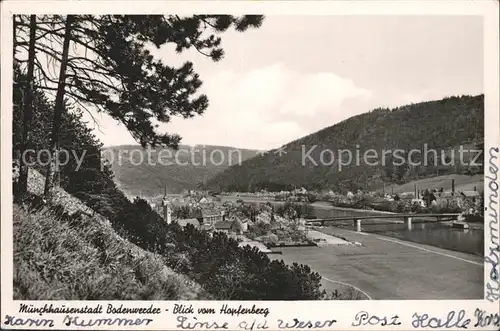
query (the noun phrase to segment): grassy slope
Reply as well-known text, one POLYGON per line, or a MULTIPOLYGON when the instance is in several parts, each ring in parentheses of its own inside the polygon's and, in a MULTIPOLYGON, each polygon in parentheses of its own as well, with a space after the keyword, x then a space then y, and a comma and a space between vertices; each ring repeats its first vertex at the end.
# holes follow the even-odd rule
POLYGON ((154 196, 163 192, 165 185, 170 193, 178 193, 186 189, 195 189, 199 183, 212 177, 218 173, 239 162, 239 157, 237 153, 241 153, 241 162, 255 156, 258 151, 221 146, 212 146, 196 147, 194 161, 188 153, 190 146, 180 146, 177 160, 173 151, 170 156, 165 152, 161 154, 165 165, 158 163, 158 154, 161 149, 157 149, 151 152, 151 161, 157 165, 147 163, 147 151, 143 152, 144 162, 139 164, 140 157, 138 152, 131 153, 132 150, 141 150, 140 146, 124 145, 107 147, 104 154, 111 161, 111 165, 115 178, 115 182, 124 193, 130 196, 154 196), (210 153, 215 150, 223 151, 224 159, 220 159, 220 152, 214 152, 213 157, 214 162, 210 162, 210 153), (203 165, 203 153, 205 153, 205 165, 203 165), (119 152, 123 157, 119 163, 119 152), (177 163, 170 165, 167 161, 177 163), (219 161, 223 163, 218 165, 219 161))
MULTIPOLYGON (((64 206, 64 211, 71 215, 81 214, 77 217, 63 217, 52 209, 45 207, 37 211, 28 211, 21 206, 15 204, 13 210, 14 246, 14 300, 35 300, 39 299, 64 300, 187 300, 195 299, 202 300, 208 298, 199 285, 182 275, 165 266, 161 257, 141 249, 116 234, 107 219, 93 212, 80 201, 60 189, 55 199, 56 204, 64 206)), ((39 195, 43 189, 44 177, 33 171, 30 175, 29 191, 39 195)))
MULTIPOLYGON (((472 176, 453 174, 451 175, 447 175, 428 178, 418 180, 403 184, 404 185, 393 185, 394 193, 407 192, 414 192, 414 185, 417 185, 418 190, 427 189, 438 189, 442 188, 446 191, 451 191, 452 179, 455 179, 455 189, 458 191, 472 191, 475 187, 480 192, 484 192, 484 178, 482 174, 472 176)), ((391 186, 386 186, 386 192, 391 192, 391 186)), ((382 189, 377 190, 382 192, 382 189)))

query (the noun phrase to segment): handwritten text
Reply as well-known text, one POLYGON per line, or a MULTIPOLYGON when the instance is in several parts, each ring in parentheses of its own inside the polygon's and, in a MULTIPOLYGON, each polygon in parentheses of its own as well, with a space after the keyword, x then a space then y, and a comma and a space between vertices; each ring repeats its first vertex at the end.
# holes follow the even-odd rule
POLYGON ((491 325, 498 327, 500 326, 500 316, 498 313, 492 314, 494 313, 488 313, 485 311, 477 308, 474 314, 476 318, 476 322, 473 327, 483 327, 491 325))
POLYGON ((367 311, 362 311, 357 313, 355 317, 355 321, 351 324, 352 326, 371 325, 389 326, 396 325, 401 325, 398 314, 391 317, 384 316, 380 317, 375 315, 370 315, 367 311))
POLYGON ((18 318, 14 316, 6 315, 5 317, 4 324, 10 326, 26 326, 35 327, 33 326, 40 327, 53 327, 54 325, 54 320, 50 319, 38 319, 28 318, 26 319, 18 318))
POLYGON ((498 301, 500 296, 499 271, 498 271, 500 251, 498 224, 498 204, 499 195, 498 174, 498 156, 495 154, 499 152, 499 148, 489 148, 488 176, 485 176, 488 182, 488 186, 491 191, 488 198, 488 204, 486 209, 488 210, 487 217, 489 230, 491 238, 488 248, 490 252, 485 252, 485 262, 492 266, 489 273, 490 277, 489 281, 486 284, 487 293, 486 294, 486 299, 492 302, 498 301))
POLYGON ((286 322, 280 319, 278 319, 278 328, 281 329, 302 329, 306 328, 309 329, 329 327, 333 325, 333 324, 337 322, 335 319, 319 321, 312 321, 308 320, 306 321, 302 321, 296 318, 294 318, 290 321, 286 322))
POLYGON ((203 329, 222 330, 220 329, 228 330, 228 322, 206 321, 199 321, 196 317, 192 317, 191 320, 187 317, 183 316, 177 316, 177 328, 184 329, 184 330, 203 329))
POLYGON ((83 327, 106 326, 124 326, 147 325, 154 320, 145 318, 128 319, 130 318, 108 318, 88 319, 84 319, 79 316, 72 317, 67 314, 63 321, 66 326, 78 326, 83 327))
POLYGON ((465 310, 459 310, 458 314, 454 311, 450 311, 446 317, 447 318, 435 317, 430 316, 426 313, 421 314, 417 313, 413 314, 412 319, 413 317, 412 324, 414 328, 458 328, 467 329, 471 321, 470 319, 465 317, 465 310))

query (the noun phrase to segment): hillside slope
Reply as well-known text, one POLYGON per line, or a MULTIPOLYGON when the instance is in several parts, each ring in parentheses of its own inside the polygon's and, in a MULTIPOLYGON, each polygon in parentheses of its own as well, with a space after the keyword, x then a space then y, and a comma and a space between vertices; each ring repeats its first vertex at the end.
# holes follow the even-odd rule
MULTIPOLYGON (((27 210, 26 206, 13 204, 14 300, 195 300, 201 300, 210 298, 197 283, 167 267, 161 257, 141 249, 118 235, 111 226, 110 222, 64 191, 59 189, 55 198, 56 208, 41 207, 34 210, 27 210)), ((37 196, 43 192, 44 177, 34 170, 30 174, 29 191, 37 196)))
MULTIPOLYGON (((404 106, 393 109, 377 109, 367 113, 352 117, 337 124, 284 145, 280 156, 279 150, 274 150, 263 156, 258 156, 246 161, 240 166, 233 166, 211 179, 208 183, 207 188, 236 191, 251 191, 265 188, 273 191, 303 186, 309 189, 320 189, 353 190, 361 187, 376 188, 385 182, 402 184, 419 178, 448 174, 466 170, 444 165, 439 160, 434 167, 432 159, 426 167, 388 167, 392 163, 388 157, 382 158, 383 151, 393 151, 400 149, 407 152, 411 149, 422 150, 425 143, 428 149, 437 149, 440 158, 441 150, 455 149, 458 145, 465 144, 472 146, 484 137, 484 95, 455 97, 404 106), (370 148, 377 152, 376 165, 367 165, 363 159, 363 153, 370 148), (339 154, 342 149, 350 150, 353 161, 339 170, 338 160, 348 163, 347 152, 339 154), (356 151, 359 151, 360 161, 356 164, 356 151)), ((368 162, 375 163, 372 158, 368 162)))
MULTIPOLYGON (((415 185, 420 189, 438 190, 442 188, 445 191, 451 191, 452 187, 452 180, 455 180, 455 191, 472 191, 475 187, 478 192, 483 192, 484 188, 484 175, 480 175, 466 176, 468 175, 451 174, 453 175, 448 175, 426 178, 409 182, 401 185, 386 186, 385 191, 389 193, 393 191, 395 194, 405 192, 413 192, 415 185)), ((382 192, 382 189, 378 190, 382 192)))
POLYGON ((180 193, 184 190, 194 189, 218 173, 226 169, 231 165, 235 165, 255 156, 259 151, 222 146, 180 146, 178 151, 162 148, 151 150, 148 163, 148 150, 143 150, 140 146, 126 145, 105 148, 103 154, 110 162, 111 168, 115 176, 115 181, 118 187, 129 196, 155 196, 163 192, 166 186, 168 193, 180 193))

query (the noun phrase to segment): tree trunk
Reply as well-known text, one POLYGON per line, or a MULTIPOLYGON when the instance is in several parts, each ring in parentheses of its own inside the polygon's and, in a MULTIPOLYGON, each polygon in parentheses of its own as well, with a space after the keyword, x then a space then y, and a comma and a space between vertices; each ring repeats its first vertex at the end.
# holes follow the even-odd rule
POLYGON ((56 179, 57 178, 56 173, 59 172, 58 156, 59 150, 59 137, 60 125, 64 109, 64 98, 66 82, 66 70, 68 61, 69 49, 72 25, 74 19, 74 15, 68 15, 67 17, 61 62, 58 86, 55 102, 53 124, 51 138, 51 153, 50 162, 47 167, 44 195, 49 201, 53 196, 56 179))
POLYGON ((36 15, 30 15, 30 34, 28 56, 28 63, 26 81, 23 87, 23 125, 22 140, 20 148, 20 168, 18 190, 16 193, 19 196, 27 194, 28 173, 31 156, 26 159, 23 156, 26 150, 32 148, 31 139, 31 126, 33 111, 34 87, 33 89, 34 64, 36 53, 35 47, 36 29, 36 15))

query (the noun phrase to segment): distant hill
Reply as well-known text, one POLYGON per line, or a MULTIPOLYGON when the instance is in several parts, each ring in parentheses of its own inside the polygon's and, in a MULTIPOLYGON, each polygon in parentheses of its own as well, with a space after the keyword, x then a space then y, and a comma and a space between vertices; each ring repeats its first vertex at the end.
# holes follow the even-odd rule
MULTIPOLYGON (((234 166, 217 175, 208 182, 208 188, 236 191, 252 191, 261 189, 276 190, 289 189, 295 186, 303 186, 309 189, 317 189, 354 190, 358 188, 374 189, 382 186, 384 182, 401 184, 421 178, 457 173, 477 173, 482 170, 464 166, 449 166, 429 155, 427 166, 393 165, 395 158, 388 155, 382 156, 383 151, 394 151, 399 148, 403 155, 413 149, 423 150, 424 143, 430 149, 436 149, 440 160, 441 150, 448 151, 444 162, 448 162, 449 151, 463 145, 473 147, 483 140, 484 132, 484 95, 453 97, 388 109, 380 108, 351 118, 282 146, 283 154, 277 149, 243 162, 242 166, 234 166), (345 166, 339 171, 339 158, 345 163, 349 160, 346 152, 339 156, 338 151, 344 149, 350 150, 354 161, 349 166, 345 166), (377 165, 369 165, 364 162, 363 155, 369 149, 374 149, 379 157, 367 160, 377 165), (359 164, 355 164, 357 150, 361 156, 359 164), (333 151, 335 161, 331 162, 332 155, 333 151)), ((413 162, 424 161, 414 154, 413 162)), ((464 160, 470 158, 465 155, 464 160)))
POLYGON ((201 145, 193 146, 181 145, 177 151, 165 148, 151 149, 148 163, 148 150, 143 149, 138 145, 122 145, 103 148, 103 155, 110 163, 115 176, 115 181, 119 188, 129 196, 155 196, 164 192, 165 186, 168 193, 179 193, 185 190, 194 189, 206 183, 208 179, 232 165, 240 163, 258 154, 257 150, 242 149, 224 146, 215 146, 201 145))

